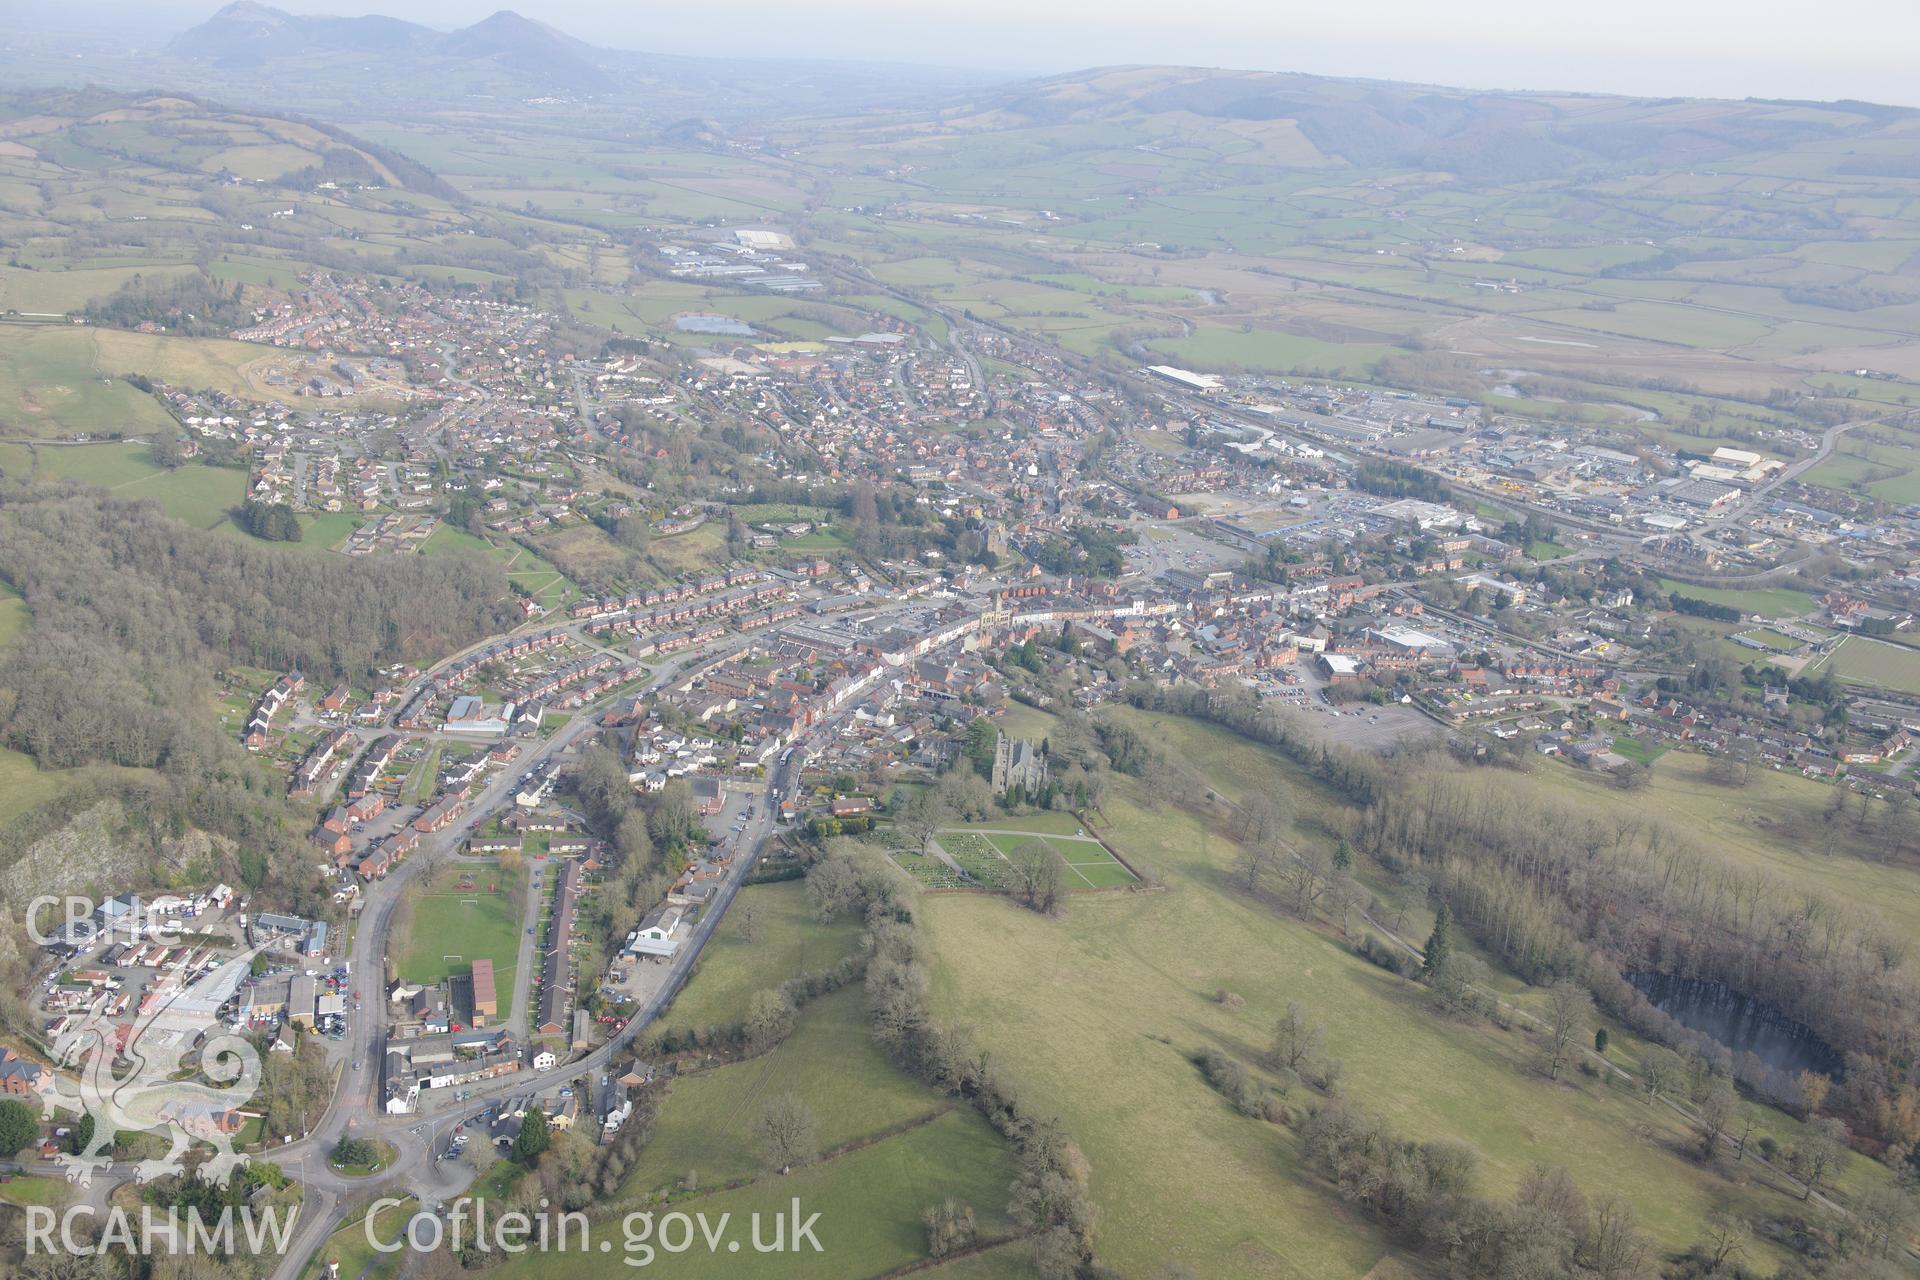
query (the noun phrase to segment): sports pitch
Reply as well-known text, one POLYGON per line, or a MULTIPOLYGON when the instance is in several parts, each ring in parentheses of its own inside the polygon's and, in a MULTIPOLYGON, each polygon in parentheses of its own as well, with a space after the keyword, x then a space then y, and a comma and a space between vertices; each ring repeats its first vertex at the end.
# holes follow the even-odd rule
POLYGON ((1068 872, 1066 885, 1070 890, 1108 888, 1136 882, 1137 877, 1122 864, 1099 841, 1091 837, 1033 833, 989 828, 945 829, 936 836, 941 848, 976 882, 986 887, 1001 889, 1011 887, 1011 856, 1021 845, 1037 840, 1060 854, 1068 872))

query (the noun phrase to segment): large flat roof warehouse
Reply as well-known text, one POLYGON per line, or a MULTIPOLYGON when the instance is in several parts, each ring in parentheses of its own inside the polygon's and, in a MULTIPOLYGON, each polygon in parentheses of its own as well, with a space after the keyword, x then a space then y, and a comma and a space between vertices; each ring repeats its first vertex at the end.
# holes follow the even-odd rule
POLYGON ((791 249, 795 247, 795 243, 790 234, 773 228, 755 227, 733 229, 733 236, 740 245, 753 250, 776 250, 791 249))
POLYGON ((1443 639, 1411 627, 1392 626, 1379 629, 1374 633, 1380 641, 1392 647, 1412 652, 1424 652, 1450 649, 1451 645, 1443 639))
POLYGON ((1453 527, 1461 522, 1462 515, 1451 506, 1410 498, 1406 498, 1387 503, 1377 508, 1374 514, 1388 519, 1412 521, 1423 530, 1434 526, 1453 527))
POLYGON ((1148 366, 1148 372, 1162 379, 1193 390, 1208 392, 1219 390, 1222 384, 1217 376, 1201 374, 1166 365, 1148 366))

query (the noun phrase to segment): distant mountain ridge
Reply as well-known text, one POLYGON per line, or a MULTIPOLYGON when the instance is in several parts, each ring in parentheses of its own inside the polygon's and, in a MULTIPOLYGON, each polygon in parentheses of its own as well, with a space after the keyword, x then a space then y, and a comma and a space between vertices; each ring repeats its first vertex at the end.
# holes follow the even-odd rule
POLYGON ((1099 68, 990 88, 943 113, 941 123, 951 129, 1053 128, 1089 124, 1213 128, 1244 139, 1295 140, 1279 167, 1322 167, 1330 162, 1359 168, 1430 169, 1488 181, 1709 165, 1751 152, 1823 139, 1869 137, 1920 118, 1920 111, 1855 102, 1815 103, 1755 100, 1659 99, 1554 91, 1485 91, 1397 82, 1331 78, 1306 74, 1158 66, 1099 68))
POLYGON ((27 57, 32 72, 68 84, 99 83, 140 90, 161 82, 231 101, 339 118, 382 112, 434 111, 452 106, 497 111, 519 99, 591 100, 676 121, 690 116, 739 119, 762 116, 932 107, 1001 77, 958 69, 839 63, 742 61, 598 47, 511 9, 450 32, 386 15, 342 16, 297 14, 254 0, 235 0, 144 58, 89 63, 27 57))
POLYGON ((1443 173, 1476 185, 1716 166, 1756 152, 1821 142, 1860 148, 1849 164, 1862 176, 1899 176, 1915 169, 1909 139, 1920 134, 1920 111, 1867 104, 1643 98, 1557 91, 1490 91, 1277 72, 1153 65, 1090 68, 1050 77, 1014 80, 926 68, 743 61, 600 48, 509 9, 450 33, 391 16, 300 16, 255 0, 237 0, 172 40, 161 58, 147 64, 48 65, 67 83, 175 84, 227 101, 262 103, 325 118, 357 120, 374 113, 547 109, 549 99, 617 108, 662 129, 690 119, 713 123, 712 136, 802 118, 872 118, 876 139, 1025 133, 1033 147, 1078 151, 1196 149, 1277 171, 1349 168, 1443 173))
POLYGON ((469 64, 476 70, 495 70, 527 90, 593 94, 607 93, 618 85, 607 64, 632 56, 605 52, 510 10, 502 10, 471 26, 448 33, 384 14, 353 17, 297 15, 250 0, 237 0, 173 39, 166 49, 174 57, 238 68, 261 69, 275 63, 310 60, 331 55, 349 55, 391 63, 400 71, 409 63, 446 68, 469 64))

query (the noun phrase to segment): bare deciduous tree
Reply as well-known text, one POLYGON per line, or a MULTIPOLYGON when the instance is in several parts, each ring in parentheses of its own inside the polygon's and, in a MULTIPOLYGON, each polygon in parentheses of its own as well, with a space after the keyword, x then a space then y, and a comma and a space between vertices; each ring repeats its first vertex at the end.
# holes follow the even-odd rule
POLYGON ((1671 1090, 1680 1076, 1680 1061, 1671 1051, 1658 1047, 1650 1047, 1641 1057, 1638 1064, 1639 1082, 1649 1101, 1657 1100, 1671 1090))
POLYGON ((1723 1082, 1709 1089, 1699 1105, 1698 1112, 1703 1159, 1710 1161, 1717 1157, 1722 1139, 1736 1119, 1738 1112, 1737 1099, 1731 1082, 1723 1082))
POLYGON ((1590 1229, 1580 1248, 1581 1261, 1601 1280, 1634 1280, 1643 1275, 1650 1247, 1647 1238, 1639 1231, 1631 1205, 1617 1197, 1609 1197, 1593 1207, 1590 1229))
POLYGON ((922 790, 915 793, 908 801, 899 819, 902 831, 912 840, 916 849, 923 855, 928 854, 937 831, 950 820, 951 816, 944 794, 937 790, 922 790))
POLYGON ((1324 893, 1328 884, 1327 869, 1317 851, 1303 851, 1293 857, 1284 860, 1282 864, 1283 876, 1288 887, 1288 901, 1294 912, 1304 918, 1311 917, 1315 904, 1324 893))
POLYGON ((1585 989, 1570 981, 1560 981, 1549 987, 1546 1023, 1545 1065, 1550 1079, 1557 1080, 1589 1037, 1587 1026, 1592 1010, 1591 997, 1585 989))
POLYGON ((1696 1248, 1708 1266, 1708 1275, 1714 1274, 1743 1253, 1750 1239, 1751 1233, 1746 1221, 1730 1210, 1717 1209, 1708 1216, 1707 1235, 1696 1248))
POLYGON ((769 1100, 763 1107, 756 1123, 756 1133, 769 1168, 784 1173, 794 1166, 810 1162, 818 1153, 814 1115, 804 1102, 792 1093, 782 1093, 769 1100))
POLYGON ((1883 1259, 1892 1255, 1911 1232, 1920 1211, 1912 1194, 1900 1187, 1881 1184, 1864 1189, 1854 1200, 1855 1215, 1866 1235, 1866 1247, 1875 1256, 1883 1259))
POLYGON ((1249 894, 1259 893, 1274 866, 1275 854, 1273 847, 1261 842, 1243 844, 1236 859, 1235 881, 1243 891, 1249 894))
POLYGON ((1301 1002, 1289 1001, 1285 1011, 1276 1024, 1274 1036, 1270 1049, 1270 1058, 1276 1064, 1298 1074, 1309 1059, 1319 1050, 1323 1035, 1323 1027, 1314 1021, 1309 1010, 1301 1002))
POLYGON ((1008 858, 1016 892, 1023 903, 1039 913, 1050 915, 1056 910, 1061 895, 1065 872, 1063 860, 1057 851, 1047 842, 1036 839, 1025 841, 1015 847, 1008 858))
POLYGON ((1847 1149, 1847 1128, 1838 1118, 1819 1118, 1809 1124, 1800 1141, 1794 1145, 1789 1154, 1789 1170, 1804 1183, 1803 1199, 1810 1199, 1828 1179, 1841 1162, 1847 1149))

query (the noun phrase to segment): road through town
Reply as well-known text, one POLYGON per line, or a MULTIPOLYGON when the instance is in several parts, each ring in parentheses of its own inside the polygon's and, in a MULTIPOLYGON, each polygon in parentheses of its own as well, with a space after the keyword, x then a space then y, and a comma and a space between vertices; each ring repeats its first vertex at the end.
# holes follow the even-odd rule
MULTIPOLYGON (((531 1078, 517 1072, 462 1090, 458 1104, 437 1107, 427 1102, 421 1115, 385 1116, 377 1104, 377 1063, 368 1059, 361 1071, 347 1070, 325 1117, 309 1137, 270 1155, 308 1190, 294 1239, 274 1273, 275 1280, 292 1280, 346 1219, 348 1208, 372 1195, 412 1195, 431 1206, 465 1189, 464 1168, 436 1158, 456 1126, 473 1120, 505 1095, 570 1084, 608 1068, 644 1029, 653 1023, 678 993, 774 831, 777 806, 764 799, 755 804, 739 843, 741 851, 713 902, 673 961, 666 981, 608 1042, 577 1060, 531 1078), (370 1178, 345 1179, 329 1168, 326 1157, 341 1138, 348 1135, 379 1138, 393 1144, 398 1154, 391 1167, 370 1178)), ((356 967, 382 952, 399 894, 383 894, 378 916, 370 908, 355 947, 356 967)), ((369 1052, 383 1032, 375 1028, 384 1018, 361 1018, 355 1053, 369 1052)), ((774 788, 790 788, 798 766, 790 763, 774 771, 774 788)))

